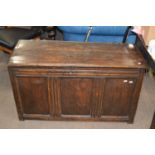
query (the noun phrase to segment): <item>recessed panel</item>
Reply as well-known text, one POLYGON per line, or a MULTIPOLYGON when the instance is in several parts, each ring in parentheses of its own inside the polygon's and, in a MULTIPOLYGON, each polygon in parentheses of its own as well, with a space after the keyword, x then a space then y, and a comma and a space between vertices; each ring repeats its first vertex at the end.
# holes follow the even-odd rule
POLYGON ((48 97, 48 91, 47 80, 46 78, 32 77, 18 77, 18 79, 19 91, 22 104, 23 110, 25 114, 49 114, 48 97))
POLYGON ((61 106, 62 114, 65 115, 90 115, 91 107, 92 88, 92 79, 80 78, 62 78, 61 83, 61 106))
POLYGON ((110 78, 112 79, 107 79, 105 84, 104 93, 102 108, 102 115, 120 116, 127 116, 129 114, 130 102, 132 97, 133 91, 134 86, 136 81, 132 79, 124 79, 110 78))

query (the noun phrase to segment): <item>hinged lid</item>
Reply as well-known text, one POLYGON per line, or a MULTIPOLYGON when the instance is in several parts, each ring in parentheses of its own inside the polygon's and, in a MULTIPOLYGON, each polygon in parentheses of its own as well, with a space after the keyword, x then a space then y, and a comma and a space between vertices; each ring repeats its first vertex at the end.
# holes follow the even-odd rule
POLYGON ((147 66, 145 62, 143 57, 138 49, 130 49, 124 44, 115 44, 93 43, 89 43, 69 42, 57 41, 37 40, 22 40, 18 42, 17 46, 16 46, 13 54, 10 59, 9 64, 9 66, 18 66, 22 67, 31 66, 38 67, 36 66, 45 67, 49 67, 47 66, 56 67, 103 67, 126 68, 147 68, 147 66))

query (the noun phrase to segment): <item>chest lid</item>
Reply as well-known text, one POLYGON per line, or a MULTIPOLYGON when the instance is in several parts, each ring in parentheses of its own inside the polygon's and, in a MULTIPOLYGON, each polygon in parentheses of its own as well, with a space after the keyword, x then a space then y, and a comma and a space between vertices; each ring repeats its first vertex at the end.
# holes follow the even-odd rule
POLYGON ((138 49, 130 49, 124 44, 114 44, 94 43, 90 43, 70 42, 58 41, 36 40, 20 40, 15 48, 14 52, 10 59, 9 64, 9 66, 28 67, 28 66, 35 67, 103 67, 126 68, 146 68, 147 66, 145 62, 143 57, 138 49))

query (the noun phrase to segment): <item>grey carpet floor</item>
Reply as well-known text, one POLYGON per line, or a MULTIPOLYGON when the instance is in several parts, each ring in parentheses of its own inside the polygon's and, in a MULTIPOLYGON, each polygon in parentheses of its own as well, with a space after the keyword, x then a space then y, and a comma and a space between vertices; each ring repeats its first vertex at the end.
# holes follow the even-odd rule
POLYGON ((29 120, 23 121, 19 121, 17 115, 15 104, 9 79, 8 73, 7 70, 7 63, 9 59, 8 55, 2 52, 0 52, 0 128, 18 128, 22 129, 29 128, 31 129, 36 128, 42 128, 40 129, 47 128, 53 128, 57 129, 60 128, 64 129, 68 128, 77 129, 75 128, 82 129, 86 129, 90 128, 95 129, 103 129, 110 128, 114 129, 118 128, 127 129, 141 128, 145 129, 150 128, 150 126, 155 108, 155 81, 153 77, 149 76, 149 74, 146 74, 143 85, 136 114, 135 119, 133 124, 108 122, 88 122, 58 121, 36 121, 32 120, 28 121, 29 120))

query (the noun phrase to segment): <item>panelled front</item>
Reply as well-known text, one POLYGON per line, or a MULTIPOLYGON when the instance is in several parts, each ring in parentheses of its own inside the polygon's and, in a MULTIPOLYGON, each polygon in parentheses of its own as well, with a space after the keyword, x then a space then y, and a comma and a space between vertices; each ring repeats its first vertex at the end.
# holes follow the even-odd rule
POLYGON ((107 78, 109 77, 96 78, 98 77, 87 78, 83 77, 79 78, 72 78, 70 77, 66 78, 59 78, 59 83, 57 91, 60 91, 56 94, 59 94, 59 106, 61 110, 59 117, 68 117, 72 118, 76 117, 83 118, 94 118, 102 120, 102 119, 105 120, 105 117, 112 120, 112 118, 114 118, 122 120, 129 120, 133 94, 135 90, 137 78, 136 77, 132 78, 124 77, 120 78, 116 77, 107 78))
POLYGON ((72 75, 70 72, 63 70, 63 72, 50 69, 41 70, 39 69, 34 70, 32 69, 19 69, 10 71, 10 75, 12 79, 16 81, 13 85, 15 91, 14 94, 18 99, 16 103, 18 108, 21 106, 22 111, 18 109, 19 115, 22 115, 23 119, 28 119, 26 118, 35 119, 60 119, 93 120, 123 120, 127 121, 129 120, 133 95, 135 91, 138 78, 139 78, 138 71, 134 70, 128 74, 127 71, 121 71, 121 69, 119 73, 113 69, 113 72, 102 70, 96 72, 89 70, 84 72, 79 70, 76 73, 76 70, 72 70, 72 75))

